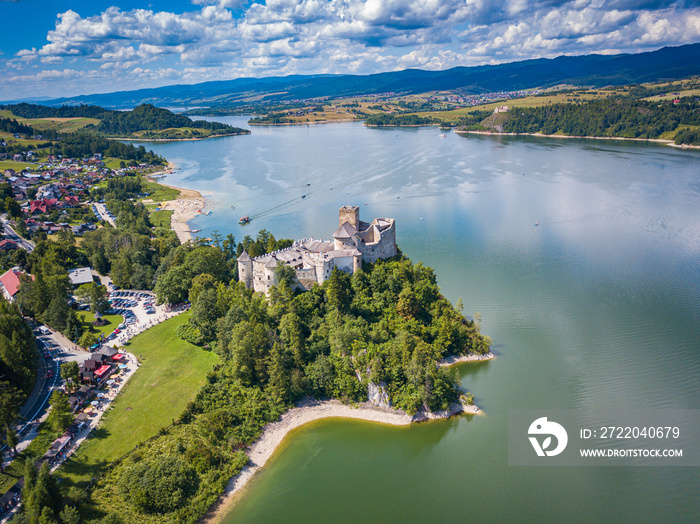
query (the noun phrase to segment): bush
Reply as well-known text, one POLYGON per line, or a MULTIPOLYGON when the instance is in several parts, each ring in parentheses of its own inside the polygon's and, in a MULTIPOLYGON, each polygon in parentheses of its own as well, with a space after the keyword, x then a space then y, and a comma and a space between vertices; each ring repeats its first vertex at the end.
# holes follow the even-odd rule
POLYGON ((120 486, 128 503, 143 513, 167 513, 182 507, 197 490, 199 483, 199 478, 194 469, 178 458, 171 456, 159 456, 147 461, 140 462, 131 467, 124 470, 120 479, 120 486))

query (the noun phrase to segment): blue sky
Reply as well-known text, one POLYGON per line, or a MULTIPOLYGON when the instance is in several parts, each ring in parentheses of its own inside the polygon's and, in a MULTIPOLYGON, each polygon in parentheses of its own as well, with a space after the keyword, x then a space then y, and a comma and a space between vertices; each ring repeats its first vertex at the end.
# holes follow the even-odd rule
POLYGON ((354 73, 362 74, 410 68, 434 69, 497 63, 533 58, 594 53, 644 52, 665 46, 700 42, 700 0, 666 2, 647 0, 275 0, 255 2, 243 0, 154 0, 150 3, 131 0, 0 0, 0 62, 0 100, 45 96, 54 97, 225 79, 293 74, 354 73))

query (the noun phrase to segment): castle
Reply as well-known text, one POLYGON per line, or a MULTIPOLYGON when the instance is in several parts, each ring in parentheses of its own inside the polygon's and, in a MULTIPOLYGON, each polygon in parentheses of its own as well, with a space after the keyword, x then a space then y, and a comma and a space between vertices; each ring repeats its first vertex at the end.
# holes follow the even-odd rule
POLYGON ((330 241, 317 240, 313 238, 295 241, 291 247, 252 259, 244 250, 238 258, 239 281, 244 282, 246 288, 267 294, 272 286, 277 284, 275 270, 278 264, 287 264, 295 270, 295 278, 291 288, 309 290, 315 283, 320 285, 330 276, 334 267, 351 274, 362 266, 363 262, 375 262, 379 259, 389 258, 397 254, 395 235, 395 220, 391 218, 376 218, 369 224, 359 220, 359 206, 342 206, 339 211, 339 226, 333 234, 330 241))

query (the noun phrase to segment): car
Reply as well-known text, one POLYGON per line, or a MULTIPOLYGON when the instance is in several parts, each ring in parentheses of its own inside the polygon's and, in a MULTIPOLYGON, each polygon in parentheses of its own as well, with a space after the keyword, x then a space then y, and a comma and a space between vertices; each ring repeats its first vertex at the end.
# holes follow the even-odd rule
POLYGON ((53 373, 52 370, 48 369, 46 373, 46 378, 49 379, 53 377, 53 373))

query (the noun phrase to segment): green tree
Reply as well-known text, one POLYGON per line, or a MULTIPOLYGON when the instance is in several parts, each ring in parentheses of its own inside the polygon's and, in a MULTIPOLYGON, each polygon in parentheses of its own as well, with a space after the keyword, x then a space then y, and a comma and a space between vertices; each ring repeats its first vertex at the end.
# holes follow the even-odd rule
POLYGON ((22 213, 20 204, 12 198, 8 197, 5 200, 5 208, 8 214, 12 219, 17 220, 21 219, 22 213))
POLYGON ((58 432, 62 431, 72 422, 72 411, 67 396, 59 391, 54 391, 49 399, 50 411, 48 419, 49 423, 54 430, 58 432))
POLYGON ((199 483, 199 479, 195 471, 181 459, 167 455, 152 458, 138 463, 123 471, 120 482, 120 486, 128 503, 137 510, 144 513, 167 513, 183 506, 196 490, 199 483))
POLYGON ((66 382, 68 386, 68 388, 72 391, 76 390, 80 385, 80 380, 79 367, 76 361, 72 361, 61 364, 60 370, 61 376, 66 382))
POLYGON ((72 506, 66 505, 59 515, 62 524, 80 524, 80 514, 76 508, 72 506))
POLYGON ((11 425, 6 423, 4 431, 5 431, 5 441, 7 445, 12 451, 14 458, 17 454, 17 445, 19 441, 18 437, 14 429, 11 425))

